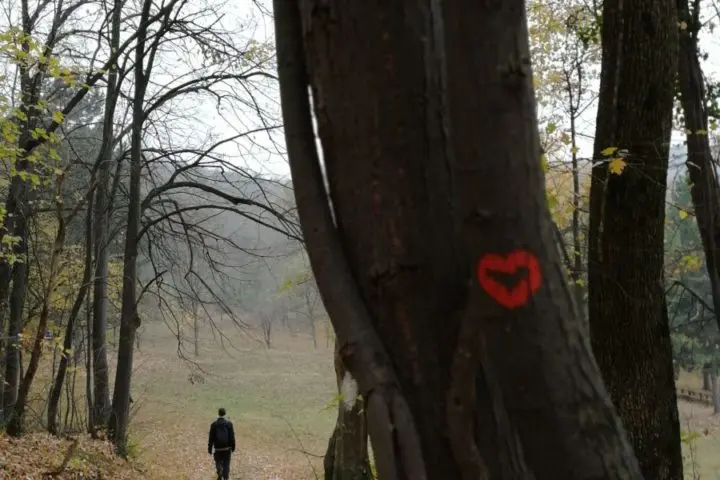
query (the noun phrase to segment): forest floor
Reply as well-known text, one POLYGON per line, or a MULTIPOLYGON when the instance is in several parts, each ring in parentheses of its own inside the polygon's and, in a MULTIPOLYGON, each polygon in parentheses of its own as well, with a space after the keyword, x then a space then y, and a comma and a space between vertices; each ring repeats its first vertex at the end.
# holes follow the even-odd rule
POLYGON ((109 443, 91 440, 89 436, 80 436, 69 439, 62 439, 46 434, 37 433, 29 434, 19 439, 8 438, 4 433, 0 433, 0 480, 14 480, 54 478, 68 480, 99 478, 119 480, 126 480, 146 478, 146 471, 140 463, 132 460, 128 462, 120 459, 113 454, 113 447, 109 443))
MULTIPOLYGON (((210 423, 216 418, 218 407, 224 407, 235 426, 237 448, 231 464, 231 478, 238 480, 301 480, 322 478, 322 459, 336 418, 336 390, 332 359, 334 347, 322 338, 315 349, 310 335, 289 336, 278 327, 271 350, 232 327, 225 326, 222 341, 208 332, 200 337, 199 357, 194 357, 190 333, 183 346, 189 357, 189 363, 179 359, 177 337, 163 324, 147 324, 144 328, 135 357, 131 394, 133 398, 129 436, 129 456, 132 462, 124 477, 105 472, 102 479, 207 480, 214 478, 214 464, 207 452, 207 438, 210 423)), ((61 450, 67 445, 55 443, 44 444, 45 435, 33 434, 18 440, 16 448, 20 451, 27 445, 28 476, 15 475, 1 479, 41 479, 39 471, 58 467, 63 458, 44 458, 46 448, 61 450)), ((50 357, 44 360, 31 394, 35 400, 27 415, 34 425, 44 421, 33 414, 44 410, 51 377, 50 357)), ((85 400, 84 374, 78 369, 75 391, 76 402, 82 411, 85 400)), ((109 354, 112 381, 114 377, 114 351, 109 354)), ((3 447, 0 443, 0 472, 4 470, 3 447)), ((96 474, 83 477, 62 476, 57 478, 98 478, 96 474)), ((65 412, 65 395, 59 410, 65 412)), ((107 444, 97 442, 101 449, 107 444)))
MULTIPOLYGON (((225 350, 212 338, 201 339, 199 357, 189 356, 206 372, 200 381, 190 382, 188 365, 177 359, 177 341, 163 328, 155 330, 148 328, 143 334, 135 364, 134 384, 132 392, 137 410, 132 420, 131 434, 136 457, 146 464, 156 466, 148 471, 148 479, 199 480, 212 478, 214 465, 207 451, 207 436, 210 423, 216 418, 218 407, 224 407, 235 426, 237 447, 232 459, 231 476, 236 479, 259 480, 301 480, 322 477, 322 458, 335 422, 336 410, 331 404, 336 391, 332 359, 332 345, 326 345, 324 341, 315 349, 310 338, 304 334, 293 338, 277 333, 269 350, 242 335, 227 334, 234 347, 226 343, 225 350)), ((187 344, 186 349, 192 352, 191 344, 187 344)))
MULTIPOLYGON (((232 478, 239 480, 300 480, 322 478, 322 459, 335 419, 335 378, 332 365, 332 347, 321 338, 317 350, 308 336, 302 335, 292 338, 279 332, 270 350, 238 333, 225 339, 226 351, 209 335, 200 339, 200 357, 189 356, 206 373, 190 381, 190 368, 177 357, 177 339, 162 325, 146 327, 135 359, 132 395, 134 399, 130 444, 130 463, 112 458, 108 444, 81 438, 61 478, 69 479, 80 478, 172 480, 208 480, 213 478, 213 462, 207 451, 207 431, 219 407, 225 407, 236 428, 237 448, 231 467, 232 478), (101 464, 104 474, 100 477, 90 469, 92 464, 101 464)), ((680 405, 687 479, 720 480, 720 416, 712 416, 712 408, 682 401, 680 405)), ((33 434, 13 443, 6 437, 0 437, 0 465, 11 464, 26 470, 17 470, 9 477, 0 471, 0 479, 42 479, 41 473, 59 468, 71 445, 70 441, 53 439, 43 434, 33 434)), ((686 375, 680 381, 693 387, 700 380, 686 375)), ((193 352, 189 342, 184 349, 193 352)))

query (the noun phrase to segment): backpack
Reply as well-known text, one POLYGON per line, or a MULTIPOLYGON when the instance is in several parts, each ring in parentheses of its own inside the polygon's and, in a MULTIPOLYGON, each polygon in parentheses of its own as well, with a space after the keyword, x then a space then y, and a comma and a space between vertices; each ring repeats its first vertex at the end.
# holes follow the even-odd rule
POLYGON ((222 421, 216 423, 214 434, 214 445, 216 449, 222 448, 226 448, 229 446, 230 438, 228 423, 226 421, 222 421))

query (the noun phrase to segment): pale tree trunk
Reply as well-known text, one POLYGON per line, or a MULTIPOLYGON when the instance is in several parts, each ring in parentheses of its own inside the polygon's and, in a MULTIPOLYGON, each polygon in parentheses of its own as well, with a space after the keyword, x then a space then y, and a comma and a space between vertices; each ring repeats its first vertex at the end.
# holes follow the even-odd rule
MULTIPOLYGON (((339 403, 336 425, 328 445, 324 460, 324 466, 325 480, 373 480, 368 457, 368 438, 363 403, 360 399, 343 397, 339 403)), ((336 347, 334 357, 334 363, 338 392, 342 395, 356 395, 356 388, 352 388, 354 381, 343 365, 338 349, 336 347)))
POLYGON ((491 2, 410 0, 399 2, 342 0, 337 2, 274 0, 277 49, 285 132, 296 199, 312 269, 337 335, 342 361, 357 381, 365 406, 378 475, 381 480, 466 479, 641 479, 639 469, 600 377, 581 320, 576 316, 552 236, 541 167, 524 1, 491 2), (335 216, 331 213, 317 154, 308 96, 310 84, 335 216), (513 283, 501 281, 502 272, 515 275, 513 283))
POLYGON ((683 480, 683 467, 671 343, 664 287, 664 227, 668 162, 677 57, 677 19, 674 0, 634 0, 628 3, 621 0, 605 0, 602 21, 602 68, 591 186, 588 262, 589 278, 589 318, 592 346, 606 384, 636 453, 645 479, 683 480), (611 173, 609 160, 619 156, 627 164, 622 173, 611 173), (607 149, 616 149, 610 156, 607 149))

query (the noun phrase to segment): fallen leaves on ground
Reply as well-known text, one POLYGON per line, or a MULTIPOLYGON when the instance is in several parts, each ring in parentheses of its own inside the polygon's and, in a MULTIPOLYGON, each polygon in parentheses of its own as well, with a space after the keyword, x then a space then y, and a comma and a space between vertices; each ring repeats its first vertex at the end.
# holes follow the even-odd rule
POLYGON ((59 438, 43 433, 28 434, 18 439, 9 437, 4 433, 0 433, 0 480, 41 480, 49 478, 68 480, 92 479, 119 480, 143 480, 147 478, 141 465, 135 462, 122 460, 113 454, 113 449, 110 443, 91 439, 87 434, 68 438, 59 438))

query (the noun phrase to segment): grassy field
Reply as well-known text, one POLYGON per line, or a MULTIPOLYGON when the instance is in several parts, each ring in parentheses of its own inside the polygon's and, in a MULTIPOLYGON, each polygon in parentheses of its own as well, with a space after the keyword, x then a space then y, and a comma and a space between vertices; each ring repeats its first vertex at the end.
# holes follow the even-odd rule
POLYGON ((196 480, 212 477, 212 461, 207 452, 207 431, 219 407, 224 407, 235 426, 238 445, 231 469, 234 478, 259 480, 272 479, 311 479, 321 474, 321 459, 334 424, 335 410, 327 406, 336 393, 331 350, 323 344, 314 350, 311 338, 304 336, 290 338, 277 334, 270 350, 240 334, 229 335, 235 348, 225 351, 209 335, 201 340, 198 364, 209 373, 201 383, 189 381, 189 369, 177 356, 177 342, 164 327, 148 328, 143 334, 139 351, 136 356, 133 394, 137 407, 131 430, 133 443, 138 442, 134 452, 150 469, 151 478, 196 480))

